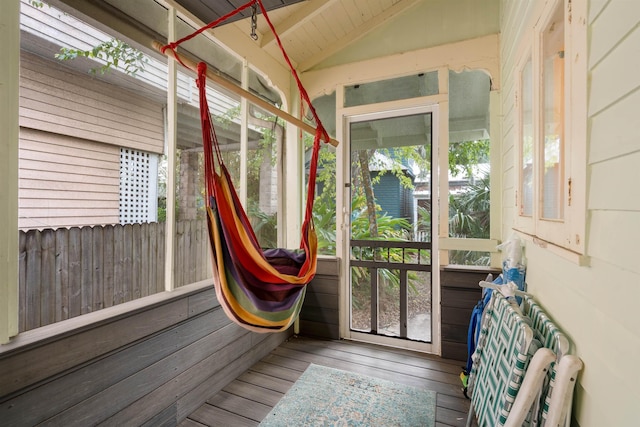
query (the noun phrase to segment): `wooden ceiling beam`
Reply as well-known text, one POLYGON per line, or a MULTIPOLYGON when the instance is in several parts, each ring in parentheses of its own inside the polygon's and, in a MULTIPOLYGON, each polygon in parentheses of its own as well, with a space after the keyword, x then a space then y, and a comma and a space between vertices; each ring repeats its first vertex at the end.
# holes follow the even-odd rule
MULTIPOLYGON (((275 27, 277 33, 281 39, 288 33, 304 25, 318 15, 335 3, 340 0, 310 0, 305 2, 305 6, 301 8, 295 13, 290 16, 286 20, 275 27)), ((273 33, 269 32, 262 35, 261 42, 261 47, 264 48, 275 42, 275 37, 273 33)))

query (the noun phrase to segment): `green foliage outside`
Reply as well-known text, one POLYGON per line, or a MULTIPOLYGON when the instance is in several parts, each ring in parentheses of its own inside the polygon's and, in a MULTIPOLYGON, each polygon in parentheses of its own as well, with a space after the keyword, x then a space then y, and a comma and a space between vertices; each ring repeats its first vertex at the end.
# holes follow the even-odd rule
POLYGON ((449 163, 449 169, 454 177, 462 174, 469 177, 473 176, 473 166, 476 165, 489 162, 490 139, 467 141, 449 144, 449 153, 448 157, 449 163))
MULTIPOLYGON (((410 241, 412 234, 412 225, 407 218, 394 218, 380 211, 380 207, 374 202, 375 227, 371 227, 371 218, 365 188, 357 181, 361 174, 361 163, 355 157, 351 166, 353 181, 351 187, 352 191, 351 204, 351 239, 359 240, 410 241)), ((314 203, 314 221, 318 235, 320 253, 335 254, 336 224, 336 189, 335 170, 336 160, 335 151, 322 146, 319 158, 317 181, 319 190, 314 203)), ((379 155, 375 157, 373 151, 366 150, 364 158, 368 166, 376 170, 370 181, 372 185, 378 184, 384 174, 390 173, 397 177, 404 188, 414 189, 414 183, 403 167, 406 163, 394 161, 389 169, 382 167, 381 159, 403 159, 403 162, 412 162, 419 165, 419 170, 429 170, 430 153, 423 148, 417 150, 413 147, 403 147, 393 150, 385 149, 377 150, 379 155)), ((352 303, 355 310, 367 310, 370 305, 370 270, 362 268, 352 268, 352 303)), ((400 284, 397 271, 386 269, 379 269, 379 289, 382 294, 380 298, 385 304, 398 305, 397 290, 400 284)), ((370 249, 364 249, 364 253, 358 253, 357 258, 365 260, 371 260, 382 257, 387 261, 402 263, 403 257, 417 257, 417 251, 396 249, 375 253, 370 249)), ((416 292, 417 274, 408 273, 409 292, 416 292)), ((423 215, 423 219, 430 222, 430 218, 423 215)), ((312 145, 309 138, 306 146, 312 145)))
MULTIPOLYGON (((449 155, 449 168, 453 176, 461 174, 470 178, 470 182, 459 192, 449 194, 449 236, 456 238, 478 238, 485 239, 490 237, 490 182, 489 173, 485 172, 481 178, 475 181, 473 167, 483 163, 489 163, 490 140, 467 141, 450 144, 449 155)), ((449 263, 459 265, 489 265, 490 261, 489 253, 458 250, 449 252, 449 263)))
POLYGON ((79 57, 84 57, 98 59, 105 61, 105 64, 99 67, 95 67, 88 70, 93 74, 104 74, 114 68, 121 67, 125 73, 134 76, 139 72, 144 70, 145 66, 148 62, 148 58, 143 53, 124 42, 116 39, 112 39, 101 43, 88 50, 84 50, 68 48, 61 48, 59 53, 54 56, 61 61, 77 59, 79 57))
MULTIPOLYGON (((457 237, 489 238, 489 200, 490 192, 488 175, 476 182, 470 185, 464 190, 450 196, 450 236, 457 237)), ((319 165, 318 182, 323 191, 317 195, 314 207, 314 218, 318 231, 321 253, 335 253, 335 169, 335 152, 328 150, 322 150, 319 165)), ((488 161, 489 149, 489 140, 482 140, 452 144, 450 148, 449 163, 452 170, 467 175, 472 175, 472 166, 488 161)), ((368 217, 365 213, 366 200, 362 197, 353 197, 351 228, 353 238, 370 238, 368 217)), ((376 220, 378 228, 378 238, 387 240, 391 238, 407 239, 412 228, 406 221, 402 225, 376 213, 376 220)), ((422 170, 429 168, 425 161, 431 157, 427 147, 422 152, 406 147, 393 154, 386 151, 385 155, 400 158, 407 158, 419 164, 422 170)), ((459 264, 488 264, 488 255, 456 250, 451 262, 459 264)), ((413 184, 395 163, 396 167, 376 175, 372 179, 372 184, 376 185, 383 173, 393 173, 405 187, 413 188, 413 184)), ((418 229, 430 231, 431 212, 423 207, 418 207, 418 229)), ((359 167, 355 163, 352 168, 359 167)), ((354 171, 353 176, 359 175, 354 171)))
MULTIPOLYGON (((62 61, 71 60, 81 57, 100 59, 107 63, 99 67, 90 68, 89 72, 93 74, 104 74, 110 71, 112 67, 115 68, 121 67, 125 73, 134 76, 139 72, 144 70, 145 66, 148 62, 148 58, 143 53, 124 42, 115 38, 110 40, 102 42, 89 50, 85 50, 69 48, 61 48, 59 53, 55 54, 55 58, 62 61)), ((50 7, 48 2, 33 0, 28 0, 28 4, 35 8, 42 9, 45 5, 50 7)))
MULTIPOLYGON (((366 202, 363 195, 359 195, 352 198, 352 206, 351 239, 359 240, 411 241, 411 224, 406 218, 394 218, 385 213, 376 215, 378 236, 374 238, 370 235, 369 219, 366 213, 366 202)), ((370 306, 370 288, 371 278, 369 269, 361 268, 352 268, 352 308, 357 309, 363 309, 367 310, 370 306)), ((398 306, 399 302, 395 296, 400 285, 400 278, 397 272, 384 268, 378 270, 379 290, 382 294, 379 299, 398 306)), ((396 249, 386 250, 374 250, 365 248, 363 252, 353 253, 351 257, 356 257, 361 260, 370 260, 383 259, 387 261, 401 263, 408 257, 415 258, 417 251, 396 249)), ((409 272, 408 277, 409 292, 416 292, 416 283, 417 277, 415 273, 409 272)))
MULTIPOLYGON (((455 195, 449 194, 449 233, 451 237, 466 238, 490 238, 490 188, 489 177, 486 175, 477 182, 470 185, 462 192, 455 195)), ((458 250, 449 252, 449 263, 460 265, 489 265, 490 257, 488 253, 482 253, 458 250)))
MULTIPOLYGON (((231 175, 234 185, 237 189, 246 182, 247 188, 247 214, 251 222, 252 227, 260 244, 264 248, 273 248, 278 247, 277 234, 277 213, 264 213, 260 208, 261 186, 261 180, 260 173, 262 168, 266 167, 271 168, 277 164, 277 129, 283 127, 275 116, 262 113, 260 110, 254 110, 250 120, 252 124, 251 128, 259 132, 261 136, 256 148, 250 151, 247 160, 247 175, 245 180, 240 175, 240 151, 226 151, 222 153, 223 159, 231 175)), ((240 114, 240 106, 229 110, 223 115, 215 118, 216 125, 228 128, 236 121, 240 114)), ((203 200, 205 196, 204 177, 204 171, 202 165, 200 176, 202 181, 201 188, 203 200)))
POLYGON ((46 3, 41 1, 31 0, 29 0, 28 3, 32 6, 36 8, 42 8, 44 7, 46 3))

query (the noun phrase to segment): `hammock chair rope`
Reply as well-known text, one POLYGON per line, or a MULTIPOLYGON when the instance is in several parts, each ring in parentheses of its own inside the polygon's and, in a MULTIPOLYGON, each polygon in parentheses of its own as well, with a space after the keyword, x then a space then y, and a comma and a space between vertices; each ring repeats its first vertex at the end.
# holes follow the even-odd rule
MULTIPOLYGON (((212 81, 231 92, 244 98, 257 106, 299 128, 313 135, 316 131, 316 128, 259 97, 237 85, 237 84, 212 70, 207 69, 206 73, 208 80, 212 81)), ((152 47, 156 50, 175 60, 184 67, 197 73, 197 62, 186 55, 172 50, 166 45, 159 41, 152 41, 152 47)), ((336 148, 340 143, 333 138, 327 140, 322 139, 336 148)))
MULTIPOLYGON (((302 306, 307 285, 315 275, 317 263, 317 240, 312 215, 320 141, 332 142, 321 122, 269 18, 261 0, 252 0, 228 14, 175 42, 162 47, 155 46, 161 51, 197 73, 203 141, 208 224, 213 260, 213 277, 218 301, 230 319, 247 329, 258 332, 275 332, 287 329, 297 317, 302 306), (261 249, 248 217, 239 200, 224 162, 207 102, 207 77, 215 76, 203 62, 196 64, 176 52, 178 45, 215 26, 243 10, 258 5, 272 32, 297 84, 302 99, 315 119, 316 128, 306 125, 313 130, 314 142, 310 164, 305 214, 301 230, 300 250, 278 249, 261 249)), ((248 96, 241 94, 254 103, 254 98, 270 106, 276 108, 247 91, 248 96)), ((281 117, 288 121, 281 110, 276 109, 281 117)))

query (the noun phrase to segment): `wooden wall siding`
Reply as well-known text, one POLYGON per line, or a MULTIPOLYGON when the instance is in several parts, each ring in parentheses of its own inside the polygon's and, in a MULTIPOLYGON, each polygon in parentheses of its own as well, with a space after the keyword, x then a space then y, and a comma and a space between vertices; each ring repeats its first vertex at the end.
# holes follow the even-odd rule
MULTIPOLYGON (((51 230, 53 229, 20 231, 19 250, 19 331, 26 331, 137 299, 164 291, 165 223, 114 225, 51 230)), ((176 245, 175 283, 177 287, 200 281, 210 277, 207 229, 203 221, 182 221, 177 224, 176 245)))
MULTIPOLYGON (((64 13, 54 7, 38 7, 23 1, 21 7, 20 23, 21 27, 21 44, 38 55, 52 59, 59 45, 75 49, 89 50, 105 41, 110 41, 112 37, 76 18, 68 13, 64 13)), ((119 86, 125 86, 139 93, 144 93, 149 97, 156 97, 166 91, 166 65, 162 62, 151 58, 143 70, 137 74, 137 78, 133 79, 121 71, 110 73, 105 76, 111 82, 119 86)), ((83 58, 78 58, 72 62, 77 69, 88 70, 93 67, 103 65, 96 61, 83 58)), ((149 16, 155 12, 156 18, 158 9, 164 10, 162 19, 166 19, 166 10, 158 4, 156 10, 151 10, 147 7, 144 12, 149 16)))
POLYGON ((251 333, 230 322, 217 302, 213 286, 201 283, 182 288, 174 292, 151 296, 144 301, 130 303, 88 315, 91 320, 75 319, 23 334, 12 343, 0 348, 0 418, 6 426, 45 424, 72 426, 101 425, 176 425, 218 391, 284 341, 291 333, 265 334, 251 333))
POLYGON ((473 308, 481 297, 481 289, 478 285, 479 281, 486 279, 488 274, 492 273, 495 278, 501 271, 482 268, 465 268, 459 267, 446 267, 441 270, 441 344, 442 357, 455 360, 466 361, 467 357, 467 336, 470 318, 473 308))
MULTIPOLYGON (((53 60, 56 49, 47 46, 63 46, 75 49, 88 50, 105 41, 110 41, 112 37, 80 20, 53 7, 36 7, 23 2, 21 6, 21 15, 22 45, 37 55, 52 60, 56 66, 70 65, 79 70, 88 71, 90 68, 103 65, 96 61, 84 58, 78 58, 71 62, 60 63, 53 60)), ((152 57, 147 57, 148 61, 143 69, 133 78, 124 73, 121 68, 99 77, 118 87, 127 89, 148 98, 156 100, 162 103, 166 102, 167 74, 167 67, 165 62, 152 57)), ((178 97, 194 105, 198 106, 197 90, 193 76, 178 72, 178 97)), ((144 13, 149 17, 166 21, 166 9, 159 5, 153 10, 146 5, 138 6, 137 13, 144 13)), ((226 111, 230 108, 221 109, 218 105, 218 99, 212 97, 210 105, 212 112, 226 111)))
POLYGON ((19 113, 21 126, 45 131, 153 153, 162 153, 164 144, 164 128, 162 104, 147 100, 133 93, 69 69, 53 61, 48 61, 24 51, 21 56, 20 101, 19 113))
MULTIPOLYGON (((574 345, 573 350, 586 364, 576 385, 572 424, 586 427, 608 425, 637 425, 637 411, 633 402, 640 401, 640 392, 635 378, 628 375, 629 356, 638 354, 640 339, 638 332, 637 302, 640 297, 640 264, 638 260, 638 242, 640 238, 640 200, 633 185, 640 178, 637 164, 640 151, 640 123, 637 112, 640 105, 640 74, 634 71, 640 66, 638 51, 640 44, 640 3, 631 1, 603 1, 589 0, 588 5, 587 95, 588 105, 587 163, 587 210, 586 214, 588 267, 578 266, 555 254, 543 245, 527 241, 524 251, 527 258, 527 288, 569 335, 574 345), (611 389, 625 399, 611 399, 611 389)), ((545 2, 515 2, 503 0, 501 4, 502 21, 501 50, 503 88, 503 165, 510 165, 504 171, 503 182, 510 184, 504 187, 503 200, 514 200, 514 186, 518 172, 513 166, 515 158, 513 153, 516 140, 516 114, 514 89, 517 79, 514 66, 518 51, 522 52, 522 36, 530 32, 535 8, 545 2)), ((516 213, 512 203, 505 203, 503 210, 503 236, 511 235, 516 213)))
POLYGON ((339 322, 339 260, 334 258, 318 258, 318 265, 317 274, 307 287, 307 291, 304 304, 300 314, 300 333, 305 335, 331 339, 340 339, 339 322))
POLYGON ((119 147, 26 128, 20 128, 19 162, 19 229, 52 228, 100 224, 117 223, 119 210, 120 160, 119 147))

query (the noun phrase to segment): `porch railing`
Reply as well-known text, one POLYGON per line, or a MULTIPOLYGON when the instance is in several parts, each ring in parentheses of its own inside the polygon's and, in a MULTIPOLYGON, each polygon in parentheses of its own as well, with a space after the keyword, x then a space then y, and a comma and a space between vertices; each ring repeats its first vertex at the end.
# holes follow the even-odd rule
MULTIPOLYGON (((19 331, 25 331, 164 291, 165 223, 147 223, 142 224, 112 225, 21 231, 19 237, 19 331)), ((176 225, 176 242, 175 283, 177 287, 211 277, 208 249, 207 227, 204 220, 179 221, 176 225)))
POLYGON ((399 291, 399 310, 398 317, 400 338, 408 338, 407 326, 409 322, 408 295, 410 283, 409 272, 424 272, 430 274, 432 270, 431 261, 431 242, 390 241, 386 240, 350 240, 351 252, 350 267, 363 269, 367 270, 370 289, 370 333, 379 333, 380 293, 378 272, 383 269, 393 271, 397 271, 399 291))

